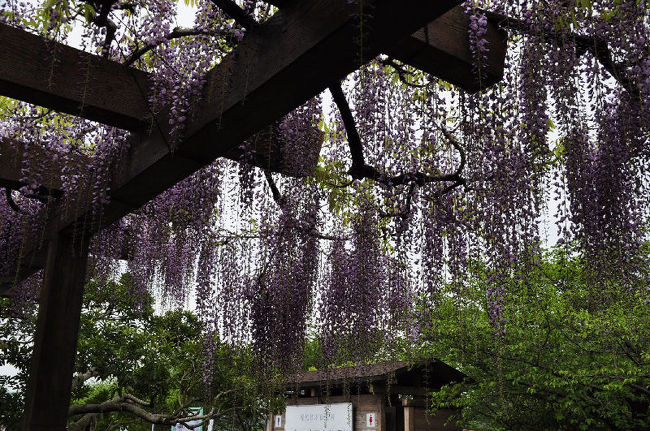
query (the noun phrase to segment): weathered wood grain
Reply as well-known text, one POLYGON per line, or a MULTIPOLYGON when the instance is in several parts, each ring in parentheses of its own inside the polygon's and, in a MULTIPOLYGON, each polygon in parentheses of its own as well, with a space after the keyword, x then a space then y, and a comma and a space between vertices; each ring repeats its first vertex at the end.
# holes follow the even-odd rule
POLYGON ((145 73, 59 43, 48 41, 38 36, 0 23, 0 45, 2 52, 0 59, 0 94, 37 105, 129 130, 139 130, 149 115, 147 96, 152 84, 145 73))
POLYGON ((67 416, 77 342, 87 259, 89 238, 81 236, 76 237, 60 234, 50 241, 44 280, 41 290, 40 302, 29 383, 25 399, 24 430, 66 430, 67 416))

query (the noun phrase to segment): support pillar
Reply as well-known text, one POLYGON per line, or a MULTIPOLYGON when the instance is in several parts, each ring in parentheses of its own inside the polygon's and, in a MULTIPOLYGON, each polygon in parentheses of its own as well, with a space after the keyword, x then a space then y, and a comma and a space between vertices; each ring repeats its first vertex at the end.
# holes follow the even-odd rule
POLYGON ((415 431, 415 409, 412 400, 406 399, 402 399, 402 403, 404 411, 404 431, 415 431))
POLYGON ((30 375, 26 395, 23 427, 24 431, 62 431, 66 429, 78 335, 88 253, 89 235, 72 236, 60 233, 49 244, 43 283, 40 291, 39 308, 30 375))

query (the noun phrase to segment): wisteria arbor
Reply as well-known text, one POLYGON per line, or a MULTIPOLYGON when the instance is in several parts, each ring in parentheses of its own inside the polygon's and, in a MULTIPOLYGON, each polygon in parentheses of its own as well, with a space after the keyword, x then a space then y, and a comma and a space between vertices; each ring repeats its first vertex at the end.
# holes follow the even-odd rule
MULTIPOLYGON (((646 272, 648 264, 637 257, 647 224, 650 100, 649 13, 645 2, 533 0, 513 3, 494 0, 456 1, 199 1, 195 28, 174 28, 175 1, 51 1, 44 9, 11 0, 3 2, 0 29, 0 93, 23 102, 3 98, 0 135, 0 182, 7 194, 0 207, 1 292, 18 298, 40 291, 39 319, 25 422, 26 429, 65 428, 82 290, 86 277, 104 277, 124 258, 143 289, 158 283, 164 294, 183 303, 194 289, 197 308, 224 340, 252 342, 264 365, 288 372, 301 355, 307 330, 319 335, 326 356, 361 361, 373 350, 390 348, 391 336, 417 337, 419 323, 410 306, 417 295, 435 295, 440 283, 462 279, 468 259, 486 257, 490 275, 487 304, 496 336, 507 329, 501 305, 506 292, 500 280, 514 269, 536 264, 543 236, 539 227, 552 201, 560 240, 592 262, 594 284, 588 300, 596 307, 608 298, 607 279, 646 272), (82 30, 81 51, 64 45, 74 21, 82 30), (506 29, 510 35, 509 53, 505 53, 506 29)), ((631 287, 629 295, 648 295, 631 287)))

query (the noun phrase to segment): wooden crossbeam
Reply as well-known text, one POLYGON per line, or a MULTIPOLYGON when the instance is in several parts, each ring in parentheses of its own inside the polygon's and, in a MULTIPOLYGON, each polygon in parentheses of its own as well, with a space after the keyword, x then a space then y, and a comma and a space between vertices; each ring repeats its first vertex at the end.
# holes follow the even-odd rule
MULTIPOLYGON (((203 166, 222 156, 235 158, 241 142, 283 116, 326 88, 330 82, 341 79, 378 54, 389 50, 399 42, 458 4, 461 0, 405 0, 399 3, 387 0, 377 1, 369 24, 373 31, 365 40, 359 41, 358 7, 345 0, 297 2, 278 12, 266 22, 252 29, 233 52, 208 73, 205 93, 186 132, 186 139, 172 152, 167 144, 164 134, 157 128, 131 145, 130 152, 114 175, 111 190, 111 203, 105 207, 101 225, 109 224, 129 213, 203 166)), ((65 214, 60 210, 46 231, 52 233, 83 228, 84 216, 65 214)), ((42 255, 36 247, 26 247, 26 253, 18 272, 19 278, 43 266, 42 255)), ((84 202, 79 202, 75 207, 85 207, 84 202)), ((15 274, 7 274, 10 280, 15 279, 15 274)), ((91 227, 96 230, 102 226, 95 224, 91 227)))
MULTIPOLYGON (((0 62, 0 94, 30 103, 142 134, 150 134, 152 129, 160 129, 155 132, 159 138, 164 138, 168 131, 168 120, 164 110, 155 117, 150 113, 148 100, 153 83, 151 76, 144 72, 59 43, 48 41, 38 36, 0 23, 0 45, 4 49, 0 62)), ((264 133, 260 139, 253 139, 258 150, 250 161, 255 165, 290 175, 298 174, 283 162, 281 145, 274 134, 264 133)), ((23 177, 16 174, 14 167, 21 157, 17 157, 10 148, 11 142, 1 142, 0 147, 0 185, 21 186, 24 182, 16 182, 23 177)), ((241 159, 242 153, 238 147, 225 156, 237 161, 241 159)), ((52 176, 49 181, 57 182, 52 176)), ((55 166, 49 170, 54 173, 55 166)))
MULTIPOLYGON (((142 131, 154 127, 161 127, 160 136, 166 135, 167 118, 152 119, 147 99, 152 85, 151 77, 143 72, 52 41, 48 41, 24 31, 0 23, 0 44, 7 54, 0 60, 0 93, 20 100, 129 130, 142 131)), ((487 39, 491 48, 480 80, 473 71, 473 61, 467 36, 469 20, 462 7, 456 7, 392 46, 387 46, 384 53, 470 91, 475 91, 493 84, 502 78, 507 36, 492 22, 488 23, 487 39)), ((297 175, 284 160, 280 144, 273 135, 263 134, 260 139, 254 138, 256 151, 252 160, 253 164, 290 175, 297 175)), ((0 186, 17 187, 24 184, 15 168, 20 160, 7 142, 0 142, 0 186)), ((48 170, 46 189, 56 190, 60 182, 56 177, 57 168, 55 163, 48 170)), ((234 160, 240 160, 241 154, 238 146, 225 155, 234 160)), ((292 0, 278 1, 278 7, 287 8, 294 4, 292 0)))
POLYGON ((147 96, 151 87, 151 82, 147 74, 136 69, 125 67, 120 64, 73 48, 62 44, 46 40, 38 36, 0 23, 0 46, 2 46, 2 57, 0 61, 0 94, 37 105, 42 106, 128 130, 140 130, 149 115, 147 96))
MULTIPOLYGON (((488 21, 486 38, 489 42, 489 51, 485 62, 482 66, 481 74, 477 76, 474 70, 474 61, 470 50, 468 33, 469 27, 469 18, 462 7, 456 7, 420 29, 385 53, 392 57, 471 92, 486 88, 500 81, 503 76, 504 63, 507 45, 507 34, 492 20, 488 21)), ((268 2, 281 9, 289 7, 296 0, 272 0, 268 2)))
MULTIPOLYGON (((0 44, 3 48, 3 56, 0 60, 0 94, 70 114, 129 130, 136 131, 149 126, 151 121, 148 99, 152 83, 150 76, 144 72, 40 37, 0 23, 0 44)), ((478 83, 472 73, 472 60, 467 37, 468 19, 462 8, 457 7, 429 23, 398 43, 387 47, 386 53, 404 62, 447 80, 451 83, 471 91, 478 89, 478 83)), ((486 37, 491 48, 486 67, 488 75, 482 85, 488 87, 502 76, 505 47, 504 35, 493 23, 489 23, 486 37)))
POLYGON ((433 2, 412 0, 396 4, 387 0, 377 2, 371 22, 366 24, 374 29, 371 39, 358 42, 359 24, 355 17, 359 14, 358 6, 350 4, 345 0, 321 1, 297 2, 280 11, 267 22, 250 32, 234 52, 208 74, 206 92, 197 111, 199 116, 188 127, 186 140, 172 155, 153 140, 144 142, 140 149, 147 148, 147 154, 160 154, 158 161, 151 163, 140 157, 131 158, 132 163, 125 166, 118 180, 115 196, 120 201, 136 205, 151 198, 152 185, 147 179, 169 175, 169 164, 179 165, 171 158, 181 158, 187 167, 174 169, 182 176, 186 176, 182 169, 191 169, 192 162, 202 166, 218 157, 232 155, 241 141, 325 89, 329 82, 341 79, 384 50, 392 48, 398 42, 457 4, 458 0, 449 0, 433 2), (359 57, 362 50, 364 58, 359 57))

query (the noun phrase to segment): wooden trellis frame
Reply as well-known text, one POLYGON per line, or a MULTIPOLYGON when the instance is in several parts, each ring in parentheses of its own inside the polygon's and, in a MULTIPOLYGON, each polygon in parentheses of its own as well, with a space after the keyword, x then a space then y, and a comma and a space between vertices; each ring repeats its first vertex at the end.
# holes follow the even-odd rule
MULTIPOLYGON (((101 222, 88 227, 84 222, 86 214, 65 214, 54 201, 46 230, 46 241, 41 244, 26 244, 20 267, 0 278, 0 294, 7 294, 13 282, 45 267, 25 417, 25 429, 65 429, 68 409, 88 246, 92 234, 138 208, 162 192, 220 156, 239 160, 239 144, 263 129, 380 53, 385 53, 469 90, 480 89, 472 70, 472 60, 467 37, 468 19, 458 5, 460 0, 377 0, 373 11, 372 32, 364 42, 364 59, 359 58, 358 46, 353 41, 358 31, 355 20, 356 8, 346 0, 272 1, 282 8, 267 21, 248 30, 243 40, 224 60, 207 74, 203 97, 193 109, 184 139, 172 152, 167 142, 167 120, 164 113, 152 118, 147 101, 152 79, 146 73, 39 37, 20 30, 0 25, 0 94, 132 131, 132 140, 128 155, 113 173, 110 203, 104 206, 101 222), (58 62, 43 61, 55 54, 58 62)), ((489 24, 487 37, 491 48, 481 85, 489 85, 501 79, 507 38, 494 24, 489 24)), ((0 186, 15 187, 21 183, 20 156, 8 142, 0 142, 0 186)), ((62 188, 53 163, 44 177, 43 189, 52 195, 62 188)), ((284 170, 274 157, 260 153, 256 163, 277 171, 284 170)), ((82 196, 77 207, 85 207, 82 196)))

